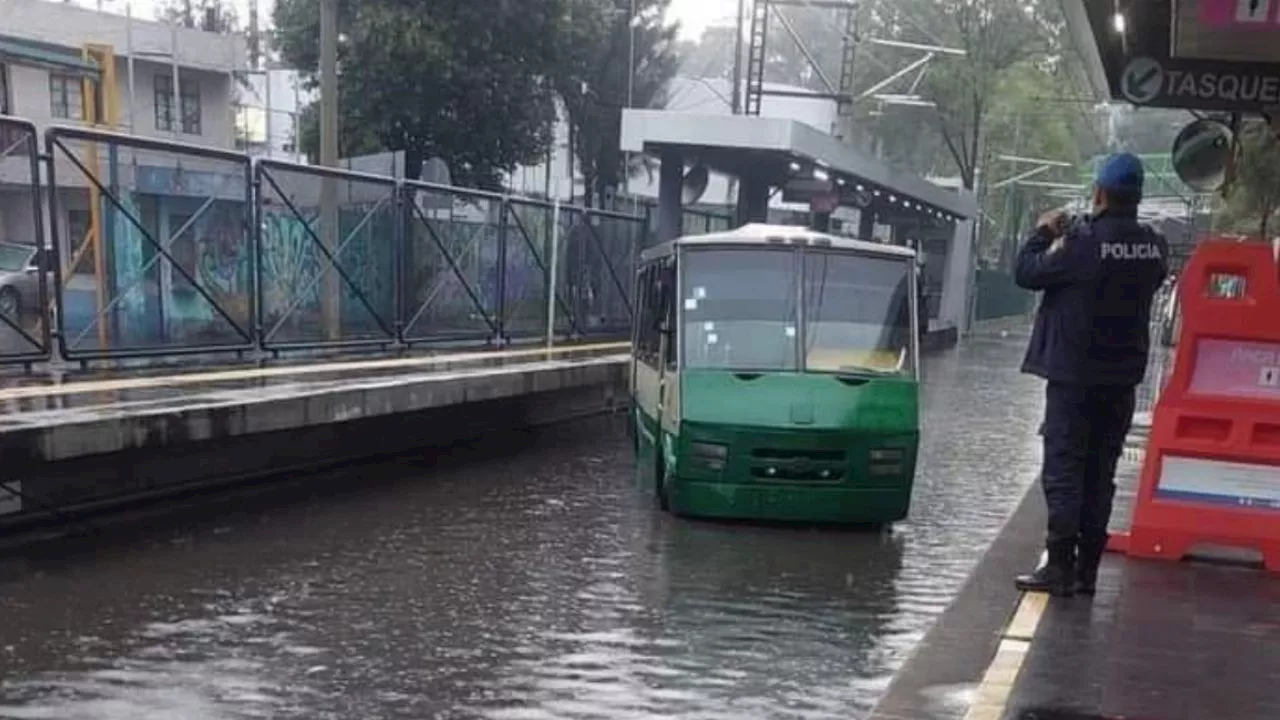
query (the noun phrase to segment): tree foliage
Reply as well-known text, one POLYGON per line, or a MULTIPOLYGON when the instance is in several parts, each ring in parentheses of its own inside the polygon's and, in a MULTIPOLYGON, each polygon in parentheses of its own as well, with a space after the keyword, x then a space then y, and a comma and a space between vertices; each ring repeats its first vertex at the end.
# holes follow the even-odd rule
MULTIPOLYGON (((457 183, 497 190, 503 174, 540 159, 549 144, 554 116, 554 82, 570 0, 437 0, 428 4, 406 0, 340 0, 339 28, 342 38, 338 51, 340 136, 348 148, 365 148, 371 136, 385 149, 406 151, 406 174, 417 175, 426 157, 438 156, 447 162, 457 183)), ((310 74, 312 86, 318 78, 319 0, 279 0, 274 11, 277 45, 286 61, 310 74)))
MULTIPOLYGON (((872 42, 878 39, 965 50, 965 56, 937 54, 922 73, 909 73, 882 89, 885 94, 917 94, 937 104, 935 109, 881 103, 870 97, 854 104, 854 140, 875 150, 888 163, 923 175, 958 175, 967 188, 974 189, 992 148, 1005 153, 1016 143, 1024 154, 1068 160, 1091 153, 1099 142, 1096 121, 1088 104, 1064 104, 1061 96, 1084 95, 1072 89, 1083 84, 1078 58, 1061 45, 1064 23, 1057 0, 862 0, 856 21, 857 46, 852 69, 853 91, 856 96, 925 55, 919 50, 885 46, 872 42), (1018 140, 1014 129, 1021 122, 1027 128, 1018 140)), ((779 8, 805 46, 796 43, 775 15, 769 25, 765 80, 826 92, 821 76, 838 86, 847 33, 843 13, 814 6, 788 6, 779 8), (812 67, 811 57, 822 72, 812 67)), ((682 72, 704 77, 732 77, 733 52, 728 42, 734 34, 731 28, 712 28, 689 52, 682 72)))
POLYGON ((1223 220, 1226 226, 1250 233, 1256 231, 1260 238, 1267 239, 1271 223, 1280 207, 1280 141, 1268 123, 1260 120, 1246 123, 1240 130, 1239 141, 1240 145, 1234 180, 1228 194, 1223 220))
POLYGON ((621 112, 630 103, 633 107, 652 108, 664 106, 667 87, 678 66, 675 37, 677 28, 666 21, 668 0, 572 0, 565 32, 564 50, 554 77, 555 88, 564 105, 570 129, 571 144, 586 186, 586 205, 597 205, 627 176, 643 170, 643 158, 634 157, 631 166, 626 168, 620 148, 621 112))
POLYGON ((157 18, 163 21, 177 24, 183 27, 202 30, 207 32, 228 33, 236 31, 238 27, 238 16, 234 4, 226 0, 165 0, 157 6, 157 18))

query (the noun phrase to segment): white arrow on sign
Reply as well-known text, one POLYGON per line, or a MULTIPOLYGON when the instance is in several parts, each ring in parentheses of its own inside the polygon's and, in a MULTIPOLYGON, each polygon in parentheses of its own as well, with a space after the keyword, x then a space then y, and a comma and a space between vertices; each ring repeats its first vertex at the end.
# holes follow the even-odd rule
POLYGON ((1126 67, 1121 78, 1121 92, 1130 102, 1140 105, 1149 103, 1159 96, 1164 85, 1164 70, 1157 61, 1150 58, 1138 58, 1131 61, 1126 67))

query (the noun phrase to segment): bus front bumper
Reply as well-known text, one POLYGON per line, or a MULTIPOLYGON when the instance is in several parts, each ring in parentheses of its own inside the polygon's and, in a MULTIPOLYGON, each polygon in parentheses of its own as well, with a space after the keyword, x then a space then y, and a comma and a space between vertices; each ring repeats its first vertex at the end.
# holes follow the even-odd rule
POLYGON ((852 488, 844 486, 804 485, 797 484, 717 483, 674 479, 668 489, 671 510, 681 516, 714 519, 733 519, 814 523, 881 524, 900 521, 908 516, 911 494, 911 482, 888 488, 852 488))

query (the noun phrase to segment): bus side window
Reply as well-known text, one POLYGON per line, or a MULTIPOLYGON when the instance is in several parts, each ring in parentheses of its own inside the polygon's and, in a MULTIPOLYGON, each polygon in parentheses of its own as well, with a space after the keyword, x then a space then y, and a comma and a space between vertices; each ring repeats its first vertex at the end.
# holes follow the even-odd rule
POLYGON ((647 304, 648 290, 649 266, 641 267, 637 275, 635 296, 637 299, 633 332, 633 352, 637 359, 643 359, 645 337, 643 329, 649 316, 647 304))
POLYGON ((674 258, 666 260, 660 267, 661 283, 664 291, 663 296, 662 309, 664 321, 663 325, 668 331, 667 343, 663 360, 669 369, 675 369, 677 362, 677 300, 675 296, 676 282, 676 267, 674 258))
POLYGON ((642 276, 643 309, 641 316, 638 331, 639 337, 637 356, 640 361, 652 367, 656 367, 658 360, 659 338, 657 330, 657 322, 660 293, 656 268, 653 264, 644 269, 642 276))

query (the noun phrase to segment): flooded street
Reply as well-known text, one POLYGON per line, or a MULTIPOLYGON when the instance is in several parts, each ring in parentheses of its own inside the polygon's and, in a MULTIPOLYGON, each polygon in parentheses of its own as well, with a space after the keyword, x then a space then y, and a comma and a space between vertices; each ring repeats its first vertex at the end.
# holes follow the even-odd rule
POLYGON ((143 720, 462 718, 734 718, 854 718, 866 716, 892 675, 950 600, 1036 474, 1041 384, 1017 373, 1023 340, 990 338, 926 361, 923 451, 910 520, 885 533, 801 530, 692 522, 662 516, 635 482, 623 418, 601 419, 553 428, 453 454, 350 467, 256 499, 222 504, 199 519, 157 527, 142 539, 49 547, 0 563, 0 718, 143 720))

